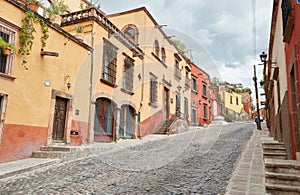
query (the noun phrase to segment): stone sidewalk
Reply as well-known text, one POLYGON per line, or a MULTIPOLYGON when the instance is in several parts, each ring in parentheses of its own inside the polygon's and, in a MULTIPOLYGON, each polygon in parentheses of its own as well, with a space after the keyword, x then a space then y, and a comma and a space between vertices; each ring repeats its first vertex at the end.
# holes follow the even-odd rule
POLYGON ((265 187, 265 171, 264 167, 262 143, 261 139, 268 137, 268 130, 264 127, 263 130, 254 130, 253 134, 251 138, 246 146, 244 151, 241 156, 236 165, 236 167, 230 180, 226 190, 226 194, 231 195, 261 195, 266 194, 265 187))

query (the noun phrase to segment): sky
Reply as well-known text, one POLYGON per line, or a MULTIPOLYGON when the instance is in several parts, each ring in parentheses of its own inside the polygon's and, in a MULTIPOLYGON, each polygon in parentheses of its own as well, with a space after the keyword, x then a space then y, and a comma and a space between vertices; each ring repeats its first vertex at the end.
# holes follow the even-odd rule
MULTIPOLYGON (((188 1, 178 0, 102 0, 100 3, 101 8, 106 14, 110 14, 124 11, 144 6, 159 24, 168 25, 162 29, 170 36, 175 36, 174 38, 184 42, 187 48, 187 56, 191 58, 193 62, 205 71, 209 73, 211 77, 217 76, 221 81, 227 81, 231 83, 242 83, 244 87, 250 87, 254 93, 253 72, 253 65, 261 63, 258 55, 263 51, 268 52, 272 8, 273 0, 250 0, 246 1, 238 0, 186 0, 188 1)), ((257 66, 258 80, 262 79, 263 66, 257 66)))

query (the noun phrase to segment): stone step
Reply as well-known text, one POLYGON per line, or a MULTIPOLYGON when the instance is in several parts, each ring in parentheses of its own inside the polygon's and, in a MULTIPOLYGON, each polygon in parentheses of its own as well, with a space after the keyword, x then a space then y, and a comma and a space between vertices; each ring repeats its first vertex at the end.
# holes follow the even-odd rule
POLYGON ((300 193, 300 186, 283 185, 279 184, 271 184, 266 182, 265 186, 266 188, 266 192, 271 194, 274 195, 299 195, 300 193))
POLYGON ((287 159, 287 155, 284 151, 284 153, 279 153, 267 152, 263 152, 263 155, 264 159, 269 159, 267 158, 272 159, 281 159, 283 160, 287 159))
POLYGON ((288 173, 299 174, 300 176, 300 162, 293 160, 289 160, 271 159, 265 159, 265 169, 267 172, 282 173, 288 173))
POLYGON ((35 158, 53 158, 53 159, 57 158, 61 159, 63 158, 67 158, 65 157, 71 154, 70 152, 54 151, 35 151, 37 152, 33 152, 32 157, 35 158))
POLYGON ((293 186, 300 186, 300 176, 299 174, 287 173, 281 173, 267 172, 265 173, 266 181, 267 183, 274 184, 292 185, 293 186))
POLYGON ((286 152, 285 148, 276 148, 265 146, 263 146, 263 152, 270 153, 285 153, 286 152))
POLYGON ((42 146, 41 149, 41 151, 55 151, 70 152, 71 150, 71 148, 66 146, 42 146))
POLYGON ((264 147, 279 148, 285 148, 285 147, 284 143, 277 142, 273 141, 264 141, 266 142, 262 142, 262 146, 264 147))

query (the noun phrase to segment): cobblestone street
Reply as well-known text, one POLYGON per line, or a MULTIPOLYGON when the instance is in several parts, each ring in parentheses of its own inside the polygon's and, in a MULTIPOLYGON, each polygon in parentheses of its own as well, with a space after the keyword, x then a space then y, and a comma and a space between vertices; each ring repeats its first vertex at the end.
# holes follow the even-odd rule
POLYGON ((207 128, 194 128, 189 131, 190 132, 167 136, 163 139, 156 140, 147 142, 142 145, 138 145, 111 150, 100 155, 88 158, 70 162, 65 162, 20 175, 0 180, 0 194, 47 194, 51 193, 60 194, 169 194, 173 193, 194 194, 224 194, 236 161, 253 132, 255 125, 252 123, 236 123, 225 125, 212 125, 207 128))

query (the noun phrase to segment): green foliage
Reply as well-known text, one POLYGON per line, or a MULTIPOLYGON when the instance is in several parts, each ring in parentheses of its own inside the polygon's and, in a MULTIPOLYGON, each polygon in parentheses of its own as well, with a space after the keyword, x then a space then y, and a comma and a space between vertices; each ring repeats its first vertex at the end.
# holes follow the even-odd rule
POLYGON ((76 25, 76 27, 75 28, 77 33, 83 33, 83 26, 81 25, 76 25))
POLYGON ((171 40, 179 50, 180 52, 184 53, 186 49, 186 47, 184 43, 179 40, 175 39, 171 39, 171 40))
POLYGON ((217 98, 220 103, 222 100, 221 94, 219 93, 217 93, 217 98))
POLYGON ((0 36, 0 47, 5 49, 8 48, 13 50, 16 51, 16 49, 15 45, 11 44, 7 42, 0 36))
POLYGON ((48 17, 52 14, 61 15, 66 13, 68 8, 68 6, 64 4, 64 0, 53 0, 50 5, 50 7, 46 9, 46 13, 48 17))
MULTIPOLYGON (((30 11, 28 11, 25 13, 25 17, 22 21, 22 26, 20 31, 21 31, 19 36, 20 48, 18 49, 18 53, 21 55, 25 56, 30 55, 34 41, 34 34, 36 31, 34 26, 34 22, 38 20, 41 26, 43 35, 41 38, 42 47, 45 47, 46 45, 46 41, 49 37, 49 32, 48 27, 44 21, 42 19, 36 18, 34 12, 30 11)), ((23 58, 22 65, 23 65, 27 63, 28 62, 24 59, 23 58)))
POLYGON ((231 89, 232 92, 239 93, 246 93, 246 92, 250 94, 252 94, 252 93, 251 89, 247 87, 248 88, 238 89, 231 89))
POLYGON ((212 78, 212 80, 210 82, 212 87, 216 87, 219 86, 219 79, 216 77, 212 78))

